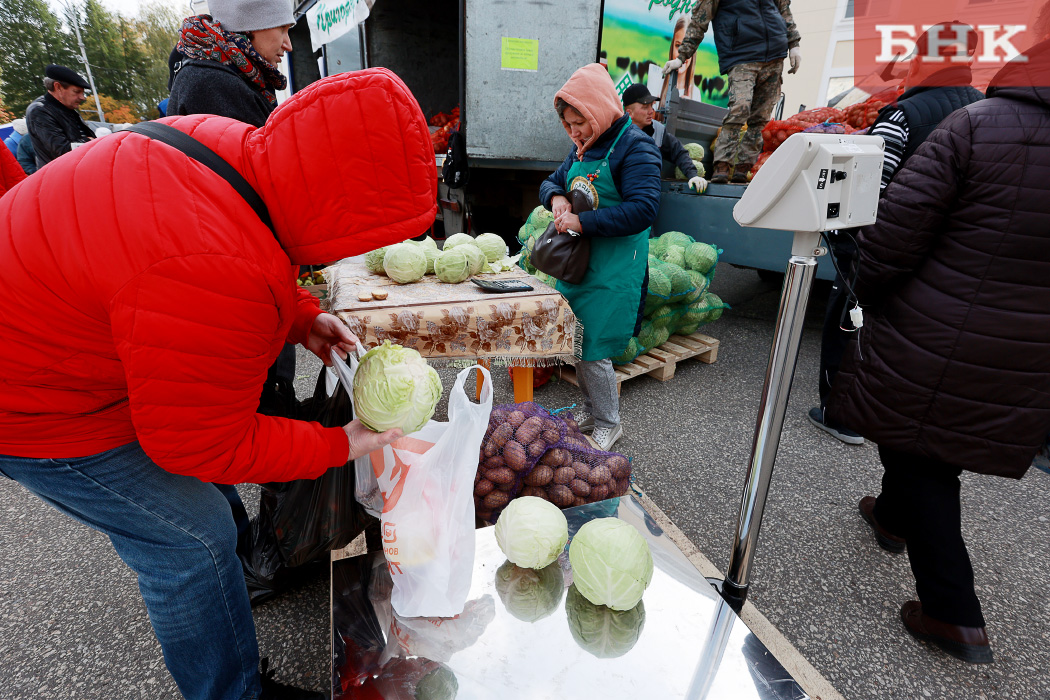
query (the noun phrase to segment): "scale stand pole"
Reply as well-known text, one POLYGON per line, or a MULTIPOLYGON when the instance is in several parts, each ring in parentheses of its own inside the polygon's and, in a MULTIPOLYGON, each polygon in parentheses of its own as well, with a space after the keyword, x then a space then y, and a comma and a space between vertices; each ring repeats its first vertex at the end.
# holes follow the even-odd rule
POLYGON ((820 244, 820 232, 796 232, 793 239, 792 255, 786 270, 773 340, 759 407, 746 483, 744 487, 731 557, 721 592, 726 601, 739 611, 747 596, 752 566, 762 518, 781 435, 789 395, 797 360, 806 309, 817 266, 817 258, 827 252, 820 244))

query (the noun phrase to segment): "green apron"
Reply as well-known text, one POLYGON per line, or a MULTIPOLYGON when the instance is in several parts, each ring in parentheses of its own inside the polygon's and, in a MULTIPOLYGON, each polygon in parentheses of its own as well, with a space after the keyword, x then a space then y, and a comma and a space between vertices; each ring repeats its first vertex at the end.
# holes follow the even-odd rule
MULTIPOLYGON (((618 356, 626 349, 633 334, 645 292, 643 285, 647 265, 649 228, 635 234, 615 237, 590 236, 591 252, 586 275, 578 285, 557 281, 556 288, 567 300, 574 314, 583 327, 582 360, 595 361, 618 356)), ((595 209, 618 206, 622 200, 609 171, 609 162, 620 139, 634 124, 629 120, 603 159, 587 163, 576 161, 566 175, 566 190, 583 189, 596 203, 595 209)))

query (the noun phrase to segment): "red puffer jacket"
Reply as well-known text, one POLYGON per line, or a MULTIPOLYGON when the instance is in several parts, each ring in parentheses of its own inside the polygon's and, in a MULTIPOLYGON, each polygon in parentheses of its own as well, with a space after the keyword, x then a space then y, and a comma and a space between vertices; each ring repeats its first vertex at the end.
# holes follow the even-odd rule
POLYGON ((260 130, 228 118, 200 115, 163 120, 198 139, 234 166, 262 196, 271 214, 278 239, 223 179, 171 147, 135 133, 116 134, 86 145, 48 164, 0 202, 0 454, 57 459, 92 455, 136 440, 162 469, 220 483, 312 478, 348 459, 348 442, 343 430, 255 414, 266 372, 285 342, 303 342, 320 308, 294 285, 298 265, 326 263, 419 235, 432 223, 436 209, 436 173, 426 120, 407 87, 389 71, 376 69, 327 78, 301 91, 275 111, 260 130))

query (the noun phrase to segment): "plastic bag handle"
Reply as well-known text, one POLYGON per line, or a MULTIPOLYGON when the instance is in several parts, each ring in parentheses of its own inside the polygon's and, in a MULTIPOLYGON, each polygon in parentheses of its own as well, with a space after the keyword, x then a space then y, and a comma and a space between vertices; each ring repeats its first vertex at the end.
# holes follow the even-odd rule
POLYGON ((326 368, 327 374, 327 392, 330 397, 337 387, 341 384, 346 388, 347 393, 352 394, 353 380, 359 364, 358 359, 363 353, 359 344, 353 352, 346 354, 350 365, 340 357, 333 347, 331 352, 332 366, 326 368))
POLYGON ((458 374, 449 398, 448 412, 450 421, 454 420, 459 411, 467 410, 472 411, 483 410, 490 413, 493 399, 493 390, 490 372, 485 368, 479 365, 473 365, 462 370, 458 374), (478 404, 473 403, 465 389, 465 383, 472 370, 478 370, 483 375, 483 383, 478 404))

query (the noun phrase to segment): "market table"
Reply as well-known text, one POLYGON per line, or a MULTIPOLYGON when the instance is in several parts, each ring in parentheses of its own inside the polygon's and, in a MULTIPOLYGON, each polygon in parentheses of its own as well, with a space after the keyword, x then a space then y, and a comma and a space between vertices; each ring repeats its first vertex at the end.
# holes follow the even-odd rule
POLYGON ((515 572, 498 547, 492 526, 477 530, 472 584, 464 612, 455 618, 400 618, 390 606, 391 581, 382 551, 334 561, 332 575, 333 700, 441 698, 468 700, 566 698, 661 699, 803 700, 810 697, 730 608, 633 495, 565 510, 571 537, 584 523, 599 517, 617 517, 634 526, 648 541, 654 560, 654 576, 638 608, 620 614, 589 604, 574 588, 566 551, 545 575, 555 576, 553 590, 547 585, 529 590, 507 587, 515 572))
POLYGON ((430 275, 415 283, 400 285, 385 277, 369 272, 361 256, 340 261, 325 271, 329 284, 329 310, 343 320, 368 349, 386 340, 416 350, 433 365, 465 366, 477 362, 490 366, 511 366, 514 382, 515 402, 532 400, 532 368, 565 362, 572 363, 579 345, 577 321, 565 299, 554 289, 519 269, 483 276, 487 280, 520 280, 532 286, 532 291, 496 294, 484 291, 472 283, 447 284, 430 275), (387 291, 387 299, 361 301, 358 296, 375 290, 387 291))

